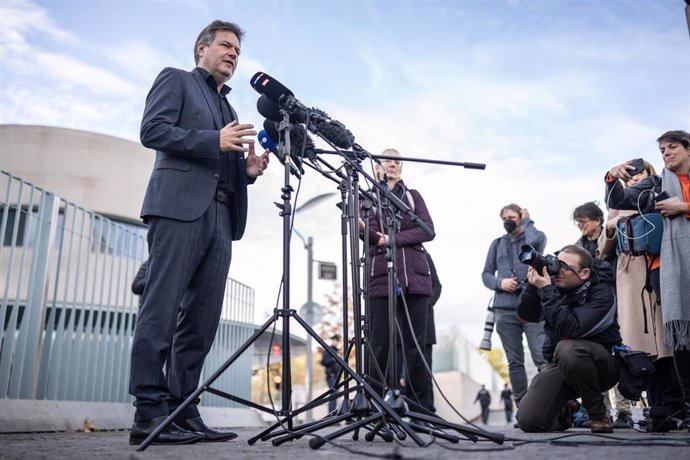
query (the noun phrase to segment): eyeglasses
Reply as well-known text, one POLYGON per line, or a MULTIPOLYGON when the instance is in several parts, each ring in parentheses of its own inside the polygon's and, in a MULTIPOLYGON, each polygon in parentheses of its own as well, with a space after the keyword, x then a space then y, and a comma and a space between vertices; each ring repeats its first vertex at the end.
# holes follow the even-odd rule
POLYGON ((591 220, 575 220, 573 223, 576 227, 581 228, 588 224, 589 223, 594 222, 591 220))
POLYGON ((571 266, 562 260, 559 259, 560 271, 563 272, 570 271, 577 275, 578 270, 575 268, 571 266))

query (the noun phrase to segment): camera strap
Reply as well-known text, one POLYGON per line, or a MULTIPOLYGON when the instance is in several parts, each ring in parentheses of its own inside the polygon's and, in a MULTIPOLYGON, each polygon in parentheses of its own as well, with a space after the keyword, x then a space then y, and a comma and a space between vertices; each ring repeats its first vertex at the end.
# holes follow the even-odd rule
POLYGON ((506 235, 506 239, 508 246, 508 258, 510 266, 511 275, 516 277, 517 278, 514 266, 514 262, 513 255, 514 257, 513 249, 513 245, 511 240, 510 235, 506 235))

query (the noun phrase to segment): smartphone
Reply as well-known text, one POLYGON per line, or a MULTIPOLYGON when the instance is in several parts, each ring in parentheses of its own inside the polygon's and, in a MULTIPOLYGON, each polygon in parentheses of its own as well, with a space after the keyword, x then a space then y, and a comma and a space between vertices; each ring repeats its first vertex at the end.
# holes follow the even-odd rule
POLYGON ((632 176, 634 176, 644 171, 645 166, 644 161, 642 158, 637 158, 639 159, 634 159, 627 162, 631 165, 634 166, 634 169, 627 169, 628 173, 632 176))
MULTIPOLYGON (((655 203, 659 203, 660 202, 671 198, 669 194, 665 191, 663 191, 655 195, 654 199, 655 203)), ((672 216, 668 216, 668 218, 672 219, 676 218, 676 217, 681 214, 677 214, 672 216)))
POLYGON ((666 200, 670 198, 669 194, 665 191, 663 191, 659 193, 654 197, 654 201, 657 203, 666 200))

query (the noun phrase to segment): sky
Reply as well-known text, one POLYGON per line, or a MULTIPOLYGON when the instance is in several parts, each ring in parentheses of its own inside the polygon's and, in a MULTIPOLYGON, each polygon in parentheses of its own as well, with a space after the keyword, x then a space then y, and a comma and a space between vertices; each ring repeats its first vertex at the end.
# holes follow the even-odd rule
MULTIPOLYGON (((489 244, 504 231, 498 213, 503 205, 514 202, 525 208, 548 239, 546 252, 552 252, 580 237, 571 217, 574 207, 591 200, 603 204, 603 176, 612 166, 642 156, 660 169, 662 164, 655 139, 668 129, 690 129, 690 41, 683 0, 500 0, 374 1, 84 0, 0 0, 0 122, 56 126, 97 132, 138 142, 140 121, 147 91, 163 67, 193 69, 193 44, 199 31, 215 18, 236 22, 246 29, 239 66, 231 81, 230 100, 243 121, 260 127, 263 120, 255 109, 258 96, 249 85, 250 76, 263 70, 290 88, 305 105, 318 107, 350 128, 360 146, 375 154, 392 146, 408 157, 486 164, 486 171, 405 161, 402 174, 407 186, 421 191, 435 224, 437 238, 425 245, 434 258, 444 290, 435 311, 440 336, 457 329, 473 343, 479 343, 490 293, 480 280, 489 244)), ((250 215, 244 239, 234 245, 230 276, 256 289, 256 320, 262 322, 275 308, 282 272, 282 221, 273 202, 279 201, 284 172, 276 160, 250 190, 250 215)), ((314 258, 341 264, 340 211, 334 198, 297 214, 294 227, 314 240, 314 258)), ((296 236, 291 243, 290 305, 297 309, 306 302, 306 252, 296 236)), ((308 170, 293 197, 295 207, 317 195, 337 191, 332 181, 308 170)), ((334 288, 333 281, 314 281, 314 300, 320 303, 334 288)))

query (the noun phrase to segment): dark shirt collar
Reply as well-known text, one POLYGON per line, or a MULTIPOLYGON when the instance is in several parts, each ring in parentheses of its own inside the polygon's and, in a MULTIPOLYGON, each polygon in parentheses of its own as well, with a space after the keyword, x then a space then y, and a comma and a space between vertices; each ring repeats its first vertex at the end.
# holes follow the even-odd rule
MULTIPOLYGON (((209 87, 214 93, 218 93, 217 86, 217 82, 209 72, 204 69, 200 67, 196 67, 197 70, 201 75, 206 82, 209 87)), ((232 89, 224 83, 220 91, 220 96, 226 96, 232 89)))

